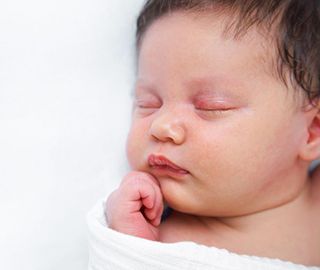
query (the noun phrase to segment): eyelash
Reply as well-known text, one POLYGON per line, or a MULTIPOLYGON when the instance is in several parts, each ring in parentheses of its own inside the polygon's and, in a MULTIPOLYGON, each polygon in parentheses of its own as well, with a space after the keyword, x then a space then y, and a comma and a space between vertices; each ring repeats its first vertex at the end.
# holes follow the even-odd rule
POLYGON ((229 107, 221 108, 210 108, 196 107, 196 110, 202 111, 206 111, 210 112, 213 111, 217 111, 224 112, 232 110, 231 106, 229 109, 229 107))
POLYGON ((210 108, 200 107, 196 107, 197 110, 206 111, 226 111, 232 109, 228 107, 222 108, 210 108))
POLYGON ((196 108, 196 111, 197 109, 199 115, 205 117, 217 117, 222 116, 227 113, 231 111, 233 109, 231 108, 224 108, 210 109, 196 108))
MULTIPOLYGON (((197 113, 205 118, 208 117, 217 117, 222 116, 227 113, 233 110, 235 108, 229 107, 231 108, 227 107, 223 108, 221 105, 212 105, 212 109, 210 105, 208 109, 207 106, 199 106, 195 105, 195 109, 197 113)), ((144 115, 146 114, 147 115, 151 114, 162 107, 162 104, 161 104, 157 102, 151 102, 143 100, 136 100, 135 102, 135 106, 138 111, 144 115)))
POLYGON ((142 109, 156 109, 161 107, 161 105, 146 104, 141 102, 142 103, 137 102, 136 105, 137 108, 142 109))

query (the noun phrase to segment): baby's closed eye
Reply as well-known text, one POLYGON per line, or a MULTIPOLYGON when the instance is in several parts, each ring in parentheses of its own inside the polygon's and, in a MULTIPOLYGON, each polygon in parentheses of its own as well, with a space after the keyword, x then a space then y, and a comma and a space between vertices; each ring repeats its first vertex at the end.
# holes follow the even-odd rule
POLYGON ((137 100, 136 100, 135 104, 137 108, 145 109, 160 108, 162 104, 159 101, 150 99, 139 99, 137 100))
POLYGON ((134 108, 137 113, 142 116, 146 116, 150 115, 156 111, 160 108, 161 108, 162 104, 161 100, 155 96, 150 94, 146 94, 144 95, 136 96, 134 102, 134 108))
POLYGON ((194 106, 198 114, 208 116, 216 116, 225 114, 235 110, 236 106, 233 105, 228 102, 219 100, 218 101, 206 100, 202 100, 200 101, 196 101, 194 106))

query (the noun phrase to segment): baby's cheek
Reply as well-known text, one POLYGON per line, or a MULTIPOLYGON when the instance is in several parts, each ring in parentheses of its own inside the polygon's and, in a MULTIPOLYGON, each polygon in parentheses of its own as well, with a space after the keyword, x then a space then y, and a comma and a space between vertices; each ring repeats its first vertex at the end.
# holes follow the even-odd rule
POLYGON ((132 169, 137 169, 142 161, 143 157, 143 153, 145 148, 145 138, 143 134, 143 130, 135 127, 136 126, 132 126, 127 138, 126 148, 126 152, 127 158, 132 169))
POLYGON ((126 148, 126 155, 129 163, 132 169, 133 168, 135 167, 135 163, 137 154, 137 150, 135 145, 134 142, 134 137, 132 133, 130 132, 127 139, 126 148))

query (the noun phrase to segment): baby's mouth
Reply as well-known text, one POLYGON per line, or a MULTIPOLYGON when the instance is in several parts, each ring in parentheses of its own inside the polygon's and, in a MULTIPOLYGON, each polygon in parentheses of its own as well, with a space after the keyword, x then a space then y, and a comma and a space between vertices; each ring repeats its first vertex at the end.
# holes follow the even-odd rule
POLYGON ((151 168, 160 170, 164 171, 168 171, 179 174, 188 174, 189 172, 175 164, 168 159, 166 157, 152 154, 148 157, 148 163, 151 168))

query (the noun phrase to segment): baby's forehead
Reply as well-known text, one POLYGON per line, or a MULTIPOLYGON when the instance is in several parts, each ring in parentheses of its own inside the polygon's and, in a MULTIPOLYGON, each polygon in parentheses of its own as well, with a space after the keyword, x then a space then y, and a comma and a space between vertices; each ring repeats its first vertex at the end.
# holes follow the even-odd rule
POLYGON ((153 23, 143 40, 139 56, 143 57, 143 61, 139 67, 145 71, 149 71, 151 64, 144 69, 143 64, 151 62, 154 64, 153 57, 162 53, 161 63, 157 64, 160 66, 164 64, 168 54, 172 53, 176 59, 191 57, 193 61, 185 61, 184 70, 187 76, 189 69, 198 69, 197 63, 204 63, 215 72, 222 71, 224 66, 230 67, 228 71, 233 71, 232 68, 241 66, 241 70, 240 74, 229 74, 229 77, 245 76, 249 69, 253 78, 258 78, 257 75, 269 76, 278 79, 277 69, 278 57, 276 47, 276 41, 274 37, 257 27, 252 27, 244 33, 238 33, 230 27, 231 19, 226 15, 213 16, 211 13, 199 14, 178 11, 166 16, 153 23), (192 67, 186 66, 191 63, 192 67), (217 66, 222 63, 223 65, 217 66))
POLYGON ((277 32, 278 23, 276 19, 272 24, 268 24, 258 23, 260 24, 242 22, 240 15, 224 9, 222 13, 217 10, 211 10, 201 13, 188 12, 187 14, 197 20, 202 20, 213 28, 218 28, 222 39, 234 41, 236 43, 238 43, 239 47, 249 47, 251 51, 251 56, 257 63, 257 68, 264 68, 266 72, 272 75, 277 75, 277 64, 279 61, 278 43, 277 32))

